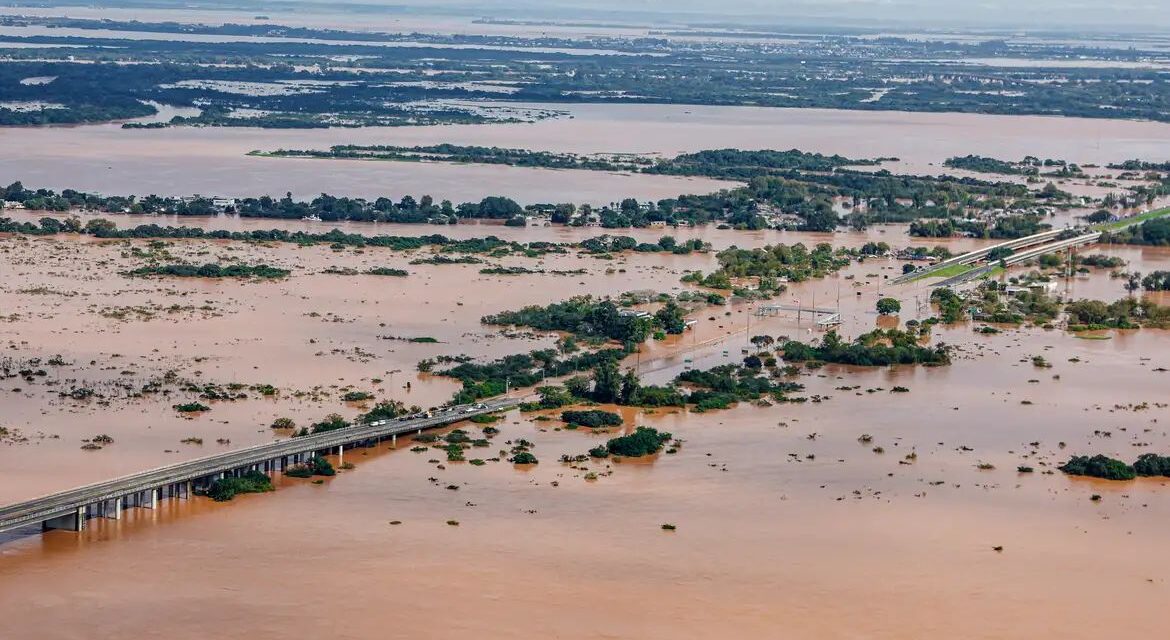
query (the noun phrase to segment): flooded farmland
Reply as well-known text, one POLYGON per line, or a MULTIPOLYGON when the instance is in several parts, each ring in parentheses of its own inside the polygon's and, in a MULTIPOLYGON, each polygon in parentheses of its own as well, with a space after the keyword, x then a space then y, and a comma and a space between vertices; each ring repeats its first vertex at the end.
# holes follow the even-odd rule
MULTIPOLYGON (((894 282, 929 260, 909 247, 960 254, 1043 229, 1097 231, 1170 203, 1170 124, 1133 119, 929 113, 943 102, 977 112, 1026 94, 996 83, 1036 82, 1044 99, 1117 81, 1096 109, 1144 107, 1155 118, 1163 57, 1126 50, 1165 51, 1161 35, 1067 37, 1093 54, 1072 57, 1053 33, 860 29, 818 34, 688 25, 683 4, 659 21, 517 20, 284 6, 279 10, 212 8, 14 7, 3 14, 127 21, 111 25, 0 24, 18 90, 31 94, 79 81, 74 65, 152 69, 181 59, 187 73, 141 83, 157 116, 93 115, 105 125, 0 127, 0 184, 116 195, 412 198, 474 202, 495 195, 515 199, 504 220, 463 217, 453 225, 322 220, 290 208, 283 218, 40 210, 11 196, 0 216, 27 226, 0 235, 0 508, 55 492, 301 436, 336 416, 351 422, 390 401, 395 414, 423 415, 493 382, 512 400, 540 397, 507 374, 461 381, 452 371, 538 351, 563 359, 625 346, 614 369, 642 387, 701 394, 697 372, 752 370, 781 391, 739 396, 722 408, 697 402, 612 404, 587 391, 557 409, 526 406, 380 442, 352 444, 325 457, 337 474, 304 479, 273 472, 271 490, 219 502, 205 494, 88 518, 82 531, 23 529, 0 532, 0 640, 377 638, 740 639, 881 640, 1157 637, 1170 593, 1170 556, 1164 553, 1170 474, 1110 482, 1060 471, 1073 456, 1170 455, 1170 329, 1074 325, 1066 310, 994 323, 978 299, 1001 294, 967 285, 955 305, 931 298, 940 276, 894 282), (742 182, 701 177, 449 162, 263 157, 249 152, 445 144, 661 159, 702 150, 795 150, 882 162, 825 166, 802 154, 768 159, 775 189, 704 200, 695 210, 645 207, 648 201, 741 188, 742 182), (203 114, 274 115, 251 100, 287 98, 275 126, 336 124, 333 101, 304 102, 322 87, 354 83, 347 75, 388 79, 387 106, 428 91, 497 92, 459 106, 531 120, 511 123, 256 129, 203 114), (633 339, 606 334, 593 313, 565 332, 491 323, 490 316, 577 297, 621 300, 620 318, 641 318, 655 330, 633 339), (830 325, 847 344, 868 334, 881 347, 902 337, 949 360, 869 367, 787 356, 788 341, 822 345, 830 325), (643 228, 599 228, 582 207, 578 226, 554 224, 514 204, 610 205, 632 197, 643 228), (836 96, 860 110, 687 105, 697 95, 714 104, 772 104, 748 92, 720 96, 715 83, 790 91, 806 99, 836 96), (853 170, 1007 183, 999 192, 940 185, 834 185, 829 178, 853 170), (831 246, 829 266, 804 272, 799 248, 772 260, 777 275, 752 272, 752 255, 724 261, 718 252, 780 245, 831 246), (246 238, 98 237, 109 222, 124 231, 138 225, 277 234, 246 238), (645 426, 667 434, 655 452, 633 457, 607 447, 645 426), (239 34, 155 30, 129 21, 236 23, 239 34), (334 228, 348 235, 446 238, 387 246, 324 235, 334 228), (956 224, 936 239, 910 236, 914 218, 956 224), (571 423, 562 408, 606 412, 609 427, 571 423), (682 41, 688 51, 662 67, 625 65, 633 57, 654 61, 682 41), (649 91, 670 66, 683 70, 677 92, 649 91), (253 27, 354 30, 300 38, 253 27), (602 233, 634 240, 613 251, 586 249, 602 233), (555 82, 525 98, 586 102, 502 102, 544 80, 555 82), (656 316, 678 301, 682 310, 672 331, 656 316), (809 163, 796 187, 784 162, 809 163), (878 111, 894 100, 923 112, 878 111), (376 48, 400 51, 366 67, 376 48), (761 70, 793 65, 793 80, 761 70), (816 227, 817 204, 836 216, 816 227), (801 65, 838 54, 836 66, 801 65), (493 236, 473 250, 451 245, 493 236), (968 155, 967 170, 943 164, 968 155)), ((1140 283, 1170 269, 1170 248, 1115 238, 1049 259, 991 272, 1005 300, 1125 302, 1140 314, 1170 306, 1170 293, 1140 283)), ((569 390, 576 381, 533 357, 528 378, 569 390)), ((1 101, 25 114, 66 108, 25 94, 1 101)), ((97 93, 68 97, 86 118, 112 102, 97 93)), ((1098 113, 1080 103, 1045 102, 1041 113, 1098 113)), ((706 175, 752 175, 731 160, 706 175)), ((401 103, 413 108, 457 103, 448 97, 401 103)))
MULTIPOLYGON (((1166 334, 1156 330, 1114 333, 1109 340, 1083 340, 1058 330, 1016 329, 985 337, 963 323, 934 333, 958 350, 950 368, 869 370, 830 366, 799 375, 814 402, 701 413, 623 410, 626 431, 644 423, 683 439, 679 452, 644 462, 559 464, 559 455, 581 453, 606 437, 535 419, 542 414, 507 413, 498 440, 529 439, 542 462, 529 470, 500 463, 434 465, 408 443, 346 452, 355 467, 319 486, 284 478, 272 495, 245 496, 230 503, 167 501, 157 510, 130 509, 122 521, 93 520, 87 532, 9 537, 0 548, 0 612, 12 637, 26 637, 51 624, 106 635, 140 636, 165 623, 177 639, 237 633, 276 638, 290 628, 362 639, 392 626, 391 637, 467 633, 510 638, 518 616, 540 634, 570 637, 726 634, 769 636, 775 628, 818 637, 927 637, 962 623, 972 637, 1021 638, 1054 632, 1073 637, 1151 629, 1139 615, 1168 596, 1160 532, 1169 489, 1158 479, 1120 485, 1014 470, 1024 463, 1048 471, 1072 453, 1101 451, 1127 458, 1136 444, 1166 450, 1166 334), (145 571, 188 572, 167 590, 146 589, 136 576, 145 571), (301 602, 306 576, 312 576, 315 602, 333 611, 327 621, 301 602), (410 615, 370 612, 390 600, 410 615), (608 611, 603 620, 582 612, 581 601, 608 611), (1041 353, 1054 367, 1037 371, 1028 359, 1041 353)), ((712 268, 713 255, 669 256, 502 258, 508 264, 586 271, 577 275, 485 276, 473 265, 410 265, 418 253, 177 240, 163 249, 179 259, 224 257, 292 269, 283 282, 245 282, 126 278, 147 242, 14 237, 0 239, 5 281, 0 291, 0 334, 7 359, 60 358, 42 382, 3 381, 4 425, 28 438, 0 445, 6 502, 222 449, 270 441, 272 419, 287 415, 302 424, 334 411, 353 416, 361 408, 338 397, 349 387, 424 406, 444 401, 458 385, 416 372, 417 361, 443 352, 490 358, 552 344, 547 335, 505 335, 478 322, 481 315, 563 299, 568 291, 604 295, 632 289, 675 291, 685 270, 712 268), (127 398, 118 382, 140 383, 168 372, 204 383, 272 384, 278 395, 212 403, 210 412, 183 419, 169 405, 189 397, 127 398), (326 268, 404 267, 406 278, 330 275, 326 268), (76 400, 58 392, 83 383, 105 392, 105 400, 76 400), (100 432, 114 440, 99 451, 84 451, 78 445, 100 432), (385 339, 433 336, 435 345, 385 339)), ((751 316, 751 304, 695 313, 693 333, 649 346, 633 361, 649 382, 664 382, 683 369, 737 361, 749 334, 811 336, 807 318, 751 316)), ((872 258, 828 279, 793 286, 783 298, 840 306, 849 336, 886 322, 869 311, 879 294, 903 299, 902 321, 929 316, 926 287, 887 285, 899 262, 872 258)), ((1112 299, 1124 295, 1119 282, 1098 273, 1066 284, 1072 295, 1112 299)), ((1165 249, 1105 248, 1143 270, 1167 261, 1165 249)), ((819 240, 824 235, 735 235, 738 245, 819 240)), ((590 230, 505 230, 562 241, 590 230)), ((483 227, 460 225, 452 230, 482 236, 483 227)))

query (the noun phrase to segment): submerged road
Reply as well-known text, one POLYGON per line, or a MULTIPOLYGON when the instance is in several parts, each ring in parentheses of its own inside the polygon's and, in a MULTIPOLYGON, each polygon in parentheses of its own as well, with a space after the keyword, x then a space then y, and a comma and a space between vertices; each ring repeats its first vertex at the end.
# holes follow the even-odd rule
POLYGON ((334 450, 341 452, 343 447, 354 444, 374 443, 383 439, 449 425, 475 416, 513 408, 520 403, 517 399, 500 399, 477 404, 457 406, 413 419, 392 419, 357 425, 325 433, 286 439, 169 465, 48 495, 0 508, 0 533, 37 524, 45 528, 82 529, 87 518, 111 513, 118 518, 124 506, 154 507, 160 497, 186 497, 191 495, 192 486, 205 486, 221 477, 253 471, 274 472, 323 452, 334 450))

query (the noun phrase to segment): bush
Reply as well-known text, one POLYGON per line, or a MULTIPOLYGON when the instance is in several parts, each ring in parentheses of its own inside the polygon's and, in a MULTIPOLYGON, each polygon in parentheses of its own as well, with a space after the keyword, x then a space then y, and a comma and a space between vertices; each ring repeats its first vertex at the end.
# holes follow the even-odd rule
POLYGON ((198 402, 186 403, 173 405, 173 408, 180 413, 191 413, 209 411, 211 407, 198 402))
POLYGON ((1075 456, 1067 463, 1059 467, 1060 470, 1070 475, 1086 476, 1114 480, 1133 480, 1137 475, 1134 468, 1121 461, 1101 455, 1089 456, 1075 456))
POLYGON ((646 427, 638 427, 633 434, 623 436, 609 440, 606 444, 606 448, 610 454, 627 457, 638 457, 658 452, 672 437, 671 433, 659 432, 655 429, 646 427))
POLYGON ((531 452, 522 451, 513 456, 510 460, 513 464, 537 464, 538 460, 531 452))
POLYGON ((304 436, 329 432, 349 427, 350 423, 344 419, 341 415, 334 413, 326 417, 323 421, 313 424, 306 428, 303 428, 294 433, 294 436, 304 436))
POLYGON ((612 412, 597 410, 583 410, 581 411, 566 411, 561 414, 561 418, 564 422, 574 425, 595 428, 619 426, 623 424, 623 420, 620 415, 612 412))
POLYGON ((1138 476, 1163 476, 1170 477, 1170 457, 1153 454, 1142 454, 1133 465, 1134 470, 1138 476))
POLYGON ((303 464, 296 464, 284 469, 283 473, 287 476, 297 478, 310 478, 313 474, 313 470, 309 465, 303 464))
POLYGON ((307 478, 315 475, 324 476, 332 476, 337 473, 330 462, 321 456, 315 456, 307 462, 291 466, 284 470, 284 474, 290 477, 301 478, 307 478))
POLYGON ((266 474, 258 471, 251 471, 240 477, 229 477, 215 480, 207 490, 206 495, 216 501, 230 501, 236 494, 269 492, 274 490, 271 480, 266 474))

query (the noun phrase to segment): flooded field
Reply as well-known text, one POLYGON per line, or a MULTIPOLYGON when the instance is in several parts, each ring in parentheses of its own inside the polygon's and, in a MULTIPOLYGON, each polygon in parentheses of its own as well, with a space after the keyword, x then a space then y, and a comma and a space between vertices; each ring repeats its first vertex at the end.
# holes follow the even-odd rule
MULTIPOLYGON (((866 369, 830 366, 801 373, 804 395, 821 401, 700 413, 621 409, 627 431, 644 423, 684 440, 678 453, 644 461, 557 463, 560 454, 580 454, 612 435, 565 429, 534 414, 508 413, 492 445, 523 437, 535 444, 536 466, 436 464, 409 443, 346 452, 356 468, 320 484, 280 478, 277 492, 225 502, 167 500, 159 510, 130 509, 122 521, 91 520, 87 532, 5 537, 0 546, 0 615, 11 638, 147 637, 162 627, 172 639, 220 636, 286 637, 291 631, 340 637, 515 637, 516 630, 554 637, 766 637, 925 638, 947 633, 967 638, 1098 637, 1104 633, 1149 634, 1157 625, 1149 613, 1170 595, 1162 532, 1170 491, 1162 479, 1110 484, 1047 473, 1072 454, 1103 453, 1129 459, 1144 451, 1168 452, 1166 393, 1170 335, 1156 330, 1110 332, 1105 340, 1080 339, 1064 332, 1022 328, 982 336, 964 323, 935 329, 933 339, 957 347, 951 367, 866 369), (171 574, 166 589, 142 578, 147 572, 171 574), (1033 355, 1043 355, 1054 367, 1034 368, 1033 355)), ((636 289, 675 291, 685 270, 714 268, 714 254, 492 258, 490 263, 587 272, 579 275, 482 276, 479 265, 414 265, 418 253, 200 241, 95 241, 61 238, 0 237, 0 357, 19 361, 40 358, 48 376, 0 381, 4 425, 22 436, 0 443, 1 503, 284 435, 267 427, 278 416, 306 424, 335 411, 352 417, 362 408, 339 397, 348 388, 427 407, 449 399, 457 383, 416 373, 417 361, 443 353, 491 358, 553 344, 551 336, 520 332, 506 336, 478 320, 487 314, 586 293, 605 295, 636 289), (144 263, 144 251, 180 260, 264 263, 292 270, 287 280, 253 282, 130 278, 120 274, 144 263), (276 396, 212 402, 210 412, 184 419, 170 405, 196 397, 186 391, 128 399, 121 383, 134 388, 168 373, 203 384, 274 385, 276 396), (406 278, 326 274, 327 268, 405 268, 406 278), (114 439, 100 451, 84 451, 79 445, 101 432, 114 439), (84 384, 106 396, 78 400, 66 392, 84 384)), ((752 317, 752 303, 698 311, 693 332, 647 346, 630 361, 650 383, 666 382, 684 369, 740 360, 750 334, 816 338, 805 317, 752 317)), ((926 285, 890 286, 902 263, 882 258, 852 265, 836 277, 795 285, 777 301, 840 307, 847 337, 893 322, 871 312, 879 295, 902 300, 901 322, 931 316, 926 285)), ((719 247, 799 241, 855 246, 884 234, 737 233, 693 230, 719 247)), ((435 231, 462 236, 579 241, 598 230, 460 225, 435 231)), ((1122 283, 1101 270, 1061 285, 1071 297, 1121 298, 1122 283)), ((1145 273, 1170 263, 1167 249, 1099 247, 1145 273)), ((274 228, 276 220, 202 219, 223 228, 274 228)), ((419 227, 352 225, 349 230, 398 233, 419 227)))
POLYGON ((943 160, 956 155, 978 154, 1015 161, 1029 155, 1095 165, 1132 159, 1161 161, 1170 138, 1170 125, 1146 122, 947 114, 657 105, 541 105, 510 105, 555 110, 565 116, 533 123, 344 129, 292 130, 236 128, 176 128, 125 131, 116 125, 44 128, 7 128, 0 131, 0 144, 23 152, 0 157, 0 173, 6 181, 22 180, 27 186, 82 189, 110 194, 213 195, 229 197, 292 192, 295 198, 312 197, 321 193, 367 197, 429 194, 458 202, 505 194, 522 203, 565 202, 604 204, 628 197, 659 199, 686 193, 708 193, 734 183, 705 179, 476 165, 246 157, 251 150, 324 149, 336 144, 425 145, 447 143, 581 153, 630 153, 672 156, 683 152, 732 147, 747 149, 794 149, 860 158, 898 157, 885 166, 896 173, 940 173, 943 160))

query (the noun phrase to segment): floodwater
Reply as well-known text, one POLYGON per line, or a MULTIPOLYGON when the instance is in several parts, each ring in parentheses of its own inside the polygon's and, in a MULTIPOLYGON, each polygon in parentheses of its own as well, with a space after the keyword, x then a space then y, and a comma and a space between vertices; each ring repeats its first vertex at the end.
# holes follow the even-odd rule
MULTIPOLYGON (((135 41, 197 42, 202 43, 286 43, 323 44, 337 46, 368 46, 372 47, 507 51, 537 54, 551 54, 593 56, 622 55, 665 55, 656 53, 642 54, 605 49, 511 46, 503 45, 435 43, 420 41, 393 40, 379 41, 236 35, 174 32, 128 31, 109 29, 91 29, 35 26, 0 26, 0 37, 50 37, 88 39, 113 39, 135 41)), ((0 41, 0 48, 7 45, 0 41)))
POLYGON ((249 150, 323 149, 335 144, 390 145, 468 144, 580 153, 675 154, 713 148, 792 149, 864 158, 897 157, 902 161, 887 165, 893 172, 938 173, 943 160, 956 155, 976 154, 1018 160, 1028 155, 1099 164, 1135 158, 1162 161, 1170 138, 1170 125, 1161 123, 1045 117, 661 105, 509 105, 557 111, 565 116, 532 123, 348 129, 286 130, 240 128, 172 128, 153 130, 123 130, 117 125, 0 129, 0 146, 23 150, 0 158, 0 176, 40 187, 73 188, 112 194, 138 194, 238 196, 292 192, 296 197, 311 197, 323 192, 356 196, 430 195, 458 202, 505 194, 523 203, 568 202, 603 204, 629 197, 660 199, 686 193, 706 193, 734 184, 710 179, 473 165, 247 157, 249 150))
MULTIPOLYGON (((641 461, 559 464, 561 453, 580 454, 609 437, 510 412, 484 458, 520 437, 533 442, 539 465, 433 463, 435 452, 412 453, 408 442, 345 454, 357 467, 319 485, 282 478, 276 492, 223 503, 167 501, 156 511, 131 509, 121 522, 91 520, 88 531, 9 536, 0 545, 0 611, 5 638, 286 637, 293 632, 347 638, 515 638, 517 628, 541 637, 994 638, 1145 636, 1160 628, 1159 609, 1170 595, 1163 529, 1170 502, 1167 481, 1091 482, 1046 473, 1073 454, 1100 452, 1131 460, 1144 451, 1170 452, 1166 428, 1166 331, 1112 332, 1109 340, 1082 340, 1057 331, 1021 328, 985 337, 960 324, 932 336, 959 349, 951 367, 864 370, 831 366, 801 374, 807 402, 699 413, 622 411, 626 429, 645 423, 685 440, 678 453, 641 461), (1043 355, 1054 368, 1034 368, 1033 355, 1043 355)), ((457 385, 413 371, 419 358, 462 353, 485 359, 552 344, 551 337, 521 333, 509 338, 479 323, 481 315, 584 293, 601 295, 636 289, 674 291, 684 270, 713 268, 714 256, 630 255, 607 261, 575 255, 488 260, 534 268, 587 270, 583 275, 484 276, 477 265, 410 265, 421 253, 180 240, 154 249, 143 241, 0 237, 0 348, 13 360, 62 357, 45 378, 0 380, 2 426, 20 430, 29 442, 0 444, 0 503, 274 437, 266 425, 281 415, 306 425, 332 411, 357 413, 338 396, 350 387, 424 406, 443 401, 457 385), (249 283, 125 278, 149 250, 162 260, 265 262, 294 270, 286 281, 249 283), (211 402, 211 412, 183 419, 169 406, 196 397, 178 388, 166 397, 126 398, 118 383, 136 387, 167 372, 203 383, 273 384, 277 397, 211 402), (325 268, 404 267, 407 278, 329 275, 325 268), (81 383, 107 395, 108 406, 58 395, 81 383), (115 442, 97 451, 81 451, 81 439, 107 432, 115 442), (436 337, 438 345, 382 338, 436 337)), ((664 382, 682 370, 738 360, 750 334, 815 338, 805 317, 753 317, 747 303, 697 310, 693 333, 653 344, 631 361, 652 382, 664 382)), ((841 308, 847 337, 892 322, 870 313, 878 296, 899 297, 903 320, 927 317, 925 286, 892 287, 901 262, 879 259, 852 265, 839 277, 794 286, 780 301, 841 308)), ((776 241, 858 243, 869 235, 768 234, 734 236, 741 247, 776 241)), ((1122 284, 1101 271, 1071 283, 1073 297, 1120 298, 1122 284)), ((1103 247, 1145 273, 1170 262, 1166 249, 1103 247)), ((597 229, 497 229, 514 237, 585 238, 597 229)), ((484 236, 489 224, 438 229, 484 236)), ((274 221, 227 221, 272 227, 274 221)))
POLYGON ((333 11, 322 14, 309 7, 300 11, 286 11, 269 16, 270 20, 258 20, 254 11, 209 10, 185 7, 179 10, 163 8, 143 8, 125 9, 106 7, 101 8, 75 6, 71 7, 22 7, 2 12, 7 15, 101 19, 123 21, 164 22, 169 21, 212 25, 231 24, 268 24, 309 28, 400 33, 423 33, 441 35, 460 35, 581 38, 586 37, 644 37, 651 34, 648 26, 626 25, 543 24, 533 25, 481 22, 462 16, 395 13, 333 11))

